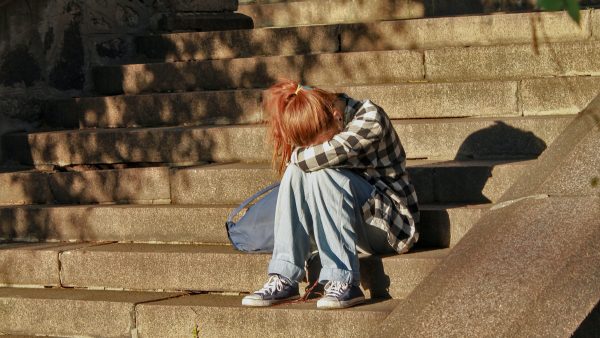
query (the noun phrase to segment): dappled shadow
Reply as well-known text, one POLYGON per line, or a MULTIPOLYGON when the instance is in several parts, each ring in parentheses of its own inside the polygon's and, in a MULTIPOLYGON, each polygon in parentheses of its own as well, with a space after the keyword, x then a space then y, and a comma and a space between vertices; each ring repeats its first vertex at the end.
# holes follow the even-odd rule
MULTIPOLYGON (((171 175, 167 169, 211 163, 238 162, 268 162, 270 155, 264 144, 265 128, 255 126, 266 119, 260 106, 260 90, 283 78, 293 79, 309 85, 337 86, 367 84, 390 84, 411 81, 424 81, 422 51, 340 55, 332 52, 353 51, 364 43, 379 50, 392 50, 398 48, 421 49, 420 41, 410 35, 410 25, 396 22, 386 30, 368 29, 367 25, 337 25, 321 28, 321 35, 315 35, 306 28, 283 30, 275 36, 272 32, 254 34, 240 31, 207 34, 198 39, 180 40, 159 36, 159 48, 142 47, 147 57, 157 61, 183 60, 188 62, 152 63, 127 66, 96 68, 94 72, 97 95, 115 95, 49 103, 45 111, 49 129, 82 129, 84 130, 10 135, 6 137, 7 152, 14 160, 47 169, 44 178, 52 200, 34 200, 41 195, 39 185, 26 183, 21 177, 11 183, 21 187, 33 203, 77 204, 170 202, 171 175), (145 176, 150 170, 135 171, 139 168, 153 169, 157 176, 145 176), (154 184, 169 189, 156 191, 150 188, 154 184), (266 57, 249 58, 254 54, 266 57), (405 47, 397 47, 400 40, 405 47)), ((60 211, 50 207, 40 206, 32 208, 0 208, 1 237, 10 239, 65 240, 89 241, 104 240, 94 231, 91 207, 60 211)), ((517 158, 535 157, 545 149, 545 143, 531 133, 498 122, 469 136, 457 151, 456 160, 468 160, 511 155, 517 158)), ((389 298, 390 277, 384 271, 381 257, 370 256, 361 260, 362 285, 376 298, 389 298)), ((436 245, 449 246, 451 242, 451 221, 447 211, 431 215, 428 223, 438 225, 436 245)), ((492 170, 483 168, 470 178, 469 189, 474 191, 476 203, 486 202, 482 190, 492 170)), ((111 240, 130 241, 136 238, 123 238, 116 232, 111 240)), ((191 188, 196 182, 188 180, 179 189, 191 188)), ((124 220, 116 219, 116 227, 128 227, 124 220)), ((445 202, 434 196, 433 202, 445 202)), ((149 226, 146 231, 160 231, 149 226)), ((466 205, 474 200, 459 201, 466 205)))

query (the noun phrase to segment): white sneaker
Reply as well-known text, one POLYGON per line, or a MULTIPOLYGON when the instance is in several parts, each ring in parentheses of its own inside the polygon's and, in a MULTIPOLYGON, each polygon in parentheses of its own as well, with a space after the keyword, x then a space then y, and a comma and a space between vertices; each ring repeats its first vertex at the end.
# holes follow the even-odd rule
POLYGON ((287 279, 276 274, 270 276, 268 281, 260 290, 256 291, 252 294, 245 296, 242 300, 242 305, 246 306, 261 307, 268 306, 287 301, 294 300, 300 298, 298 283, 290 283, 287 279))
POLYGON ((364 302, 365 300, 364 294, 358 285, 353 285, 337 281, 329 281, 325 286, 325 296, 317 302, 317 308, 322 309, 337 309, 350 307, 364 302))

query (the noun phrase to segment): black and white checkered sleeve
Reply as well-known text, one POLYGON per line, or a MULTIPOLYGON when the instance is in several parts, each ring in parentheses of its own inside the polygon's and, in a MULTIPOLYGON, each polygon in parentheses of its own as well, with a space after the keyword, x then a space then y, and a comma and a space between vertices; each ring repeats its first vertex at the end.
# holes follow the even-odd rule
POLYGON ((359 166, 358 160, 350 164, 348 161, 359 156, 369 155, 369 151, 375 153, 377 148, 376 143, 380 142, 382 133, 382 127, 379 121, 375 117, 376 112, 367 111, 362 114, 358 114, 353 120, 348 123, 344 130, 333 137, 332 139, 321 144, 302 148, 297 148, 292 155, 291 162, 297 164, 303 171, 314 171, 325 168, 338 167, 355 167, 359 166))

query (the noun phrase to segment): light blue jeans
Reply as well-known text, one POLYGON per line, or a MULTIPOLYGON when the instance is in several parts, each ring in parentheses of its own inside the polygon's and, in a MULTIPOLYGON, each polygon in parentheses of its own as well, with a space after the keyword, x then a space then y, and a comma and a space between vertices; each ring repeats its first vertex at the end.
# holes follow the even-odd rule
POLYGON ((330 281, 339 281, 358 285, 360 280, 358 252, 371 253, 390 253, 395 252, 387 240, 387 234, 381 229, 365 224, 362 215, 361 207, 371 196, 375 188, 362 177, 347 169, 324 169, 308 173, 291 163, 284 173, 279 190, 275 216, 274 241, 274 249, 268 270, 269 274, 279 274, 293 281, 301 281, 305 273, 304 266, 311 249, 311 238, 315 242, 318 249, 322 267, 319 277, 319 282, 330 281))

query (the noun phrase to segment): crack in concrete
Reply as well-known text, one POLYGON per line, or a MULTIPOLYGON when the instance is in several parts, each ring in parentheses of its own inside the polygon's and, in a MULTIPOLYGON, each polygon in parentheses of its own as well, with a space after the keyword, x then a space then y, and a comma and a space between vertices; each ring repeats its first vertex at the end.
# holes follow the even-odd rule
POLYGON ((507 201, 501 202, 496 204, 490 208, 490 211, 492 211, 504 208, 524 200, 530 200, 528 199, 539 200, 549 198, 550 196, 546 194, 534 194, 536 195, 531 195, 507 201))

